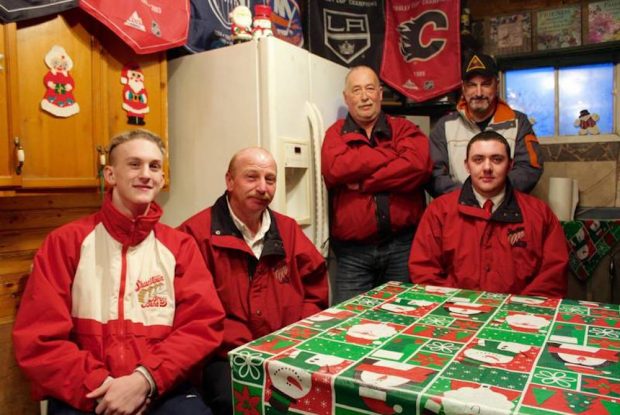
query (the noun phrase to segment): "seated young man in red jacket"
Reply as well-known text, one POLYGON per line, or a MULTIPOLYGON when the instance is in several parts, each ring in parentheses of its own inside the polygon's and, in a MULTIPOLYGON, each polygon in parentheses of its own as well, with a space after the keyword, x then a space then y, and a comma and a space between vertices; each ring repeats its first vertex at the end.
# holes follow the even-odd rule
POLYGON ((193 238, 158 222, 163 211, 153 200, 164 184, 163 165, 164 145, 159 137, 145 130, 136 130, 116 136, 110 143, 109 164, 104 169, 104 177, 111 188, 98 212, 63 226, 49 234, 35 257, 33 270, 28 280, 14 326, 13 337, 17 362, 31 381, 35 399, 49 399, 48 415, 105 414, 207 415, 211 414, 188 381, 193 370, 200 370, 199 364, 221 344, 224 312, 215 290, 212 279, 193 238))
POLYGON ((514 190, 507 176, 512 164, 509 144, 498 132, 486 131, 475 135, 467 145, 465 165, 469 175, 462 188, 435 199, 426 210, 420 223, 410 254, 409 267, 411 281, 415 283, 506 293, 552 297, 561 297, 566 295, 568 254, 565 236, 558 220, 549 207, 537 198, 514 190))
POLYGON ((231 159, 226 177, 226 193, 217 200, 213 206, 198 213, 182 224, 179 228, 194 237, 214 278, 215 286, 226 311, 223 343, 214 359, 204 369, 205 398, 215 414, 233 414, 230 369, 226 353, 232 349, 318 312, 327 307, 328 299, 327 273, 325 260, 293 219, 268 209, 276 190, 276 163, 268 151, 255 147, 241 150, 231 159))

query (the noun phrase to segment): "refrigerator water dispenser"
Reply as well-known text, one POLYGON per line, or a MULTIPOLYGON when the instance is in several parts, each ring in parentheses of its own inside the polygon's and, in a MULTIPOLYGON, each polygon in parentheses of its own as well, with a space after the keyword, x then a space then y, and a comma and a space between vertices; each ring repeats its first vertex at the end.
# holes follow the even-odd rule
POLYGON ((311 158, 309 144, 290 142, 283 142, 283 149, 284 173, 286 208, 286 214, 296 220, 300 226, 311 225, 311 211, 310 207, 312 202, 311 195, 311 187, 312 173, 310 168, 311 158))

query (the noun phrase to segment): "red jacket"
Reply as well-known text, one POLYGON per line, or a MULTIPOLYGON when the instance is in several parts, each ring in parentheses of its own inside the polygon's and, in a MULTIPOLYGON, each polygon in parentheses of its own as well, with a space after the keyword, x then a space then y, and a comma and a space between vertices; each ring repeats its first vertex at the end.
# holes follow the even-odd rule
POLYGON ((159 394, 163 394, 179 382, 188 378, 190 370, 219 345, 222 338, 223 309, 215 293, 212 279, 193 240, 185 234, 158 223, 162 210, 153 202, 147 214, 134 220, 123 215, 113 206, 109 192, 99 212, 66 225, 50 233, 35 256, 33 270, 28 280, 15 323, 13 337, 17 362, 32 382, 35 400, 51 396, 83 411, 93 411, 95 400, 85 398, 86 394, 101 385, 108 376, 117 377, 131 374, 138 365, 146 368, 155 382, 159 394))
POLYGON ((230 215, 225 196, 221 196, 213 206, 198 213, 180 225, 179 229, 194 237, 214 278, 216 288, 225 309, 224 338, 219 354, 223 356, 232 349, 318 312, 327 307, 328 297, 327 272, 324 259, 293 219, 269 210, 272 220, 270 228, 266 234, 261 258, 257 259, 234 224, 230 215))
POLYGON ((428 139, 414 124, 403 118, 391 117, 381 113, 370 140, 366 136, 362 129, 356 125, 350 117, 339 120, 327 130, 322 149, 322 173, 331 198, 331 236, 337 240, 352 241, 369 241, 378 236, 382 221, 387 221, 385 227, 394 232, 417 225, 422 215, 425 204, 423 185, 429 180, 432 169, 428 139))
POLYGON ((435 199, 427 209, 418 227, 409 260, 409 268, 412 282, 432 285, 507 293, 553 297, 562 297, 566 295, 568 254, 566 238, 559 222, 549 207, 537 198, 512 190, 511 184, 507 185, 505 200, 491 216, 480 208, 472 189, 471 182, 468 178, 461 189, 435 199))

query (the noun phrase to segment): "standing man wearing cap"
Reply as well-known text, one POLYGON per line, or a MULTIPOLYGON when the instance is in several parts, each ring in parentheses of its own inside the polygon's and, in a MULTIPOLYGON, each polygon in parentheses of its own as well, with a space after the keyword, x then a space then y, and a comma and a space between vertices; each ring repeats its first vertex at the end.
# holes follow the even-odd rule
POLYGON ((456 112, 446 115, 437 122, 430 134, 431 154, 433 165, 432 179, 428 190, 436 197, 461 187, 468 175, 463 163, 468 142, 476 134, 486 130, 496 131, 506 138, 510 146, 513 165, 508 175, 514 188, 523 192, 530 192, 535 186, 543 172, 543 163, 540 153, 538 140, 526 115, 509 107, 507 103, 498 97, 498 68, 492 57, 484 54, 474 54, 463 67, 462 97, 457 105, 456 112))

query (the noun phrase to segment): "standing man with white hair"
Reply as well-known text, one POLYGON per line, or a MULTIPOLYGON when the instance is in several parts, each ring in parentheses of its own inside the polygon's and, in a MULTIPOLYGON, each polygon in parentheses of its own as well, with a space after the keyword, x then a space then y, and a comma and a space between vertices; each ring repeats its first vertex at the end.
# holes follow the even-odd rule
POLYGON ((430 160, 428 139, 417 126, 406 119, 387 115, 381 110, 382 90, 376 73, 369 67, 359 66, 351 69, 345 80, 344 99, 348 109, 348 117, 337 121, 327 130, 322 148, 322 172, 330 197, 330 241, 337 260, 337 272, 334 279, 333 292, 333 302, 338 303, 390 280, 408 282, 407 262, 415 230, 425 206, 424 186, 430 177, 432 165, 430 160))

